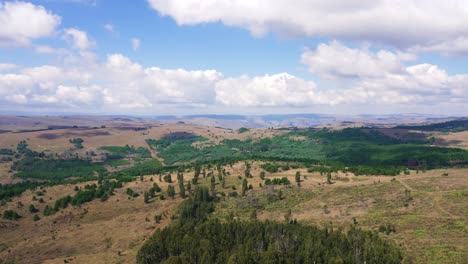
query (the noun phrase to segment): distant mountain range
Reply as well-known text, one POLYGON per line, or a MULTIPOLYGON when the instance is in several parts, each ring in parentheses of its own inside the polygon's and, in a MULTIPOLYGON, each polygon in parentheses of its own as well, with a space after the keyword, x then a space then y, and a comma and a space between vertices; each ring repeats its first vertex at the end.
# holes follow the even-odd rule
POLYGON ((163 124, 174 124, 181 123, 197 125, 220 127, 232 129, 237 129, 241 127, 254 128, 277 127, 296 127, 303 128, 312 127, 316 128, 327 127, 339 128, 344 127, 369 126, 374 127, 383 127, 425 125, 434 123, 460 119, 464 117, 415 114, 373 115, 331 115, 323 114, 305 113, 303 114, 279 114, 257 115, 212 115, 162 116, 145 117, 123 116, 102 116, 84 115, 54 116, 22 116, 8 115, 0 116, 0 129, 4 131, 13 131, 19 128, 24 129, 52 129, 55 127, 73 127, 128 126, 153 126, 163 124))

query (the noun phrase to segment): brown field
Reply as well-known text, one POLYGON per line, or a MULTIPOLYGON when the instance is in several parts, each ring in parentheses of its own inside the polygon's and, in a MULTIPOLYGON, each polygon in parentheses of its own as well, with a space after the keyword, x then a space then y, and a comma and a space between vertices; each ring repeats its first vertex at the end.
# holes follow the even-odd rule
MULTIPOLYGON (((256 208, 258 219, 283 221, 285 213, 290 209, 292 218, 304 224, 346 226, 356 221, 363 229, 376 230, 381 226, 393 225, 397 232, 380 235, 401 245, 405 253, 405 263, 464 263, 468 256, 468 169, 446 169, 400 175, 396 177, 380 176, 355 176, 350 173, 333 173, 332 184, 326 184, 326 177, 317 173, 308 173, 305 168, 293 169, 272 174, 266 173, 267 178, 288 177, 292 186, 259 186, 263 182, 258 176, 262 170, 259 162, 252 162, 252 178, 247 180, 254 189, 247 191, 246 197, 228 198, 229 193, 236 192, 240 195, 245 163, 241 162, 225 168, 228 173, 224 190, 219 182, 215 170, 216 190, 221 198, 213 217, 226 218, 232 211, 237 219, 249 219, 252 208, 256 208), (296 186, 294 176, 297 170, 302 174, 301 188, 296 186), (280 189, 282 194, 282 199, 277 198, 280 189)), ((125 184, 122 189, 116 189, 116 195, 103 202, 96 200, 84 204, 79 208, 69 207, 51 216, 43 216, 42 212, 46 204, 53 206, 56 200, 67 195, 73 195, 75 185, 63 185, 45 188, 44 203, 31 200, 35 192, 29 190, 0 207, 0 213, 7 209, 13 209, 23 217, 16 221, 0 220, 0 260, 15 260, 19 263, 134 263, 136 253, 147 237, 155 230, 169 224, 182 198, 160 200, 155 198, 148 204, 143 203, 143 193, 152 186, 151 177, 165 192, 169 184, 159 181, 159 175, 147 175, 144 179, 125 184), (39 210, 40 221, 32 221, 33 215, 27 209, 33 203, 39 210), (131 188, 141 195, 136 198, 128 198, 125 188, 131 188), (155 224, 154 215, 165 213, 161 223, 155 224)), ((122 119, 110 121, 96 122, 90 125, 105 124, 106 128, 72 128, 20 133, 0 133, 0 148, 14 148, 22 140, 26 140, 31 150, 62 154, 78 152, 82 156, 87 151, 101 152, 100 147, 130 145, 148 147, 145 139, 158 139, 170 133, 188 132, 205 137, 211 142, 217 143, 224 139, 258 139, 286 132, 266 129, 251 129, 243 134, 233 130, 198 125, 180 124, 155 125, 136 120, 131 121, 122 119), (84 149, 76 151, 68 140, 77 137, 84 138, 84 149), (144 126, 148 129, 134 131, 144 126)), ((451 146, 468 149, 468 132, 433 134, 451 146)), ((0 163, 0 184, 18 182, 9 171, 11 162, 0 163)), ((186 182, 193 177, 193 171, 184 172, 186 182)), ((200 179, 200 184, 210 186, 209 177, 200 179)), ((395 136, 407 135, 402 131, 395 136)), ((90 183, 79 183, 80 187, 90 183)))
POLYGON ((465 132, 447 133, 434 133, 435 138, 439 138, 442 140, 440 144, 440 145, 449 147, 453 147, 465 149, 468 149, 468 131, 463 131, 465 132))
MULTIPOLYGON (((291 209, 292 217, 305 224, 332 225, 349 225, 354 219, 365 229, 377 230, 380 225, 390 224, 395 226, 397 231, 388 235, 381 235, 402 245, 406 255, 405 262, 426 263, 432 261, 436 263, 461 263, 467 257, 468 241, 466 222, 468 218, 468 169, 433 170, 428 172, 394 177, 382 176, 357 176, 341 173, 333 174, 333 184, 326 184, 325 177, 317 173, 309 173, 304 169, 293 169, 273 174, 266 173, 267 178, 286 177, 292 182, 292 187, 268 186, 260 187, 260 163, 254 162, 251 172, 255 176, 248 181, 253 187, 244 198, 223 198, 213 217, 226 217, 231 210, 240 219, 247 219, 252 208, 257 208, 258 219, 283 221, 286 210, 291 209), (265 196, 276 192, 281 188, 284 199, 266 202, 265 196), (300 170, 302 177, 301 187, 295 186, 294 176, 300 170), (405 207, 405 190, 410 190, 412 199, 405 207)), ((22 263, 72 263, 133 263, 138 249, 155 228, 161 228, 168 224, 171 216, 182 199, 154 200, 145 205, 142 195, 129 199, 124 190, 128 187, 141 194, 152 186, 151 177, 166 191, 168 183, 159 182, 157 175, 143 177, 144 181, 136 181, 127 184, 106 202, 96 200, 85 204, 80 208, 67 208, 51 216, 41 216, 41 220, 34 222, 27 208, 32 202, 42 211, 46 203, 52 206, 56 199, 74 193, 72 185, 58 186, 45 188, 44 204, 32 201, 33 192, 29 191, 0 207, 0 211, 13 209, 23 216, 19 221, 0 220, 1 239, 0 248, 0 259, 15 259, 22 263), (160 224, 155 224, 153 216, 165 212, 167 215, 160 224), (23 208, 18 208, 18 202, 23 204, 23 208)), ((232 185, 240 195, 242 180, 238 178, 245 170, 245 163, 238 163, 226 168, 229 173, 224 190, 217 179, 216 190, 226 194, 233 192, 232 185)), ((209 177, 200 179, 200 184, 209 186, 209 177)), ((186 171, 185 180, 192 178, 193 172, 186 171)))
POLYGON ((266 137, 270 137, 277 134, 284 133, 283 131, 260 129, 252 129, 243 133, 236 132, 238 131, 219 128, 180 124, 169 125, 150 127, 144 130, 136 131, 133 129, 122 129, 122 127, 111 127, 92 129, 75 128, 32 132, 16 133, 8 133, 0 134, 0 148, 10 148, 15 149, 17 144, 22 140, 26 140, 30 148, 35 151, 54 152, 64 152, 69 150, 74 147, 68 140, 79 137, 84 139, 83 147, 87 150, 97 150, 102 146, 122 146, 126 144, 138 147, 140 146, 147 147, 146 139, 158 139, 169 133, 182 132, 190 132, 207 138, 213 142, 218 142, 224 139, 239 139, 244 140, 248 138, 257 139, 266 137))

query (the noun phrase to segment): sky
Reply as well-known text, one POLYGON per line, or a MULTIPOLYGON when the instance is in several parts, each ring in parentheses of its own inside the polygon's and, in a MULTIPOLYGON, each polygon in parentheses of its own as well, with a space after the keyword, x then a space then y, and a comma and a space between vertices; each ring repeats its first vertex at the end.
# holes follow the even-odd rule
POLYGON ((0 1, 0 114, 102 114, 155 116, 159 115, 309 113, 342 114, 388 114, 411 113, 468 116, 468 2, 460 0, 334 0, 274 0, 62 0, 0 1))

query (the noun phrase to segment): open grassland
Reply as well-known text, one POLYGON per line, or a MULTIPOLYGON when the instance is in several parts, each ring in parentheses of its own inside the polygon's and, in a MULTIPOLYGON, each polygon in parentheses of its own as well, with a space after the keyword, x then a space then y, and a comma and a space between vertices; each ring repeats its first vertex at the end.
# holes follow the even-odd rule
MULTIPOLYGON (((290 218, 306 224, 346 226, 356 221, 358 226, 372 230, 390 227, 395 231, 388 234, 383 231, 382 236, 401 245, 404 251, 406 263, 462 263, 467 257, 468 182, 466 178, 468 169, 434 170, 393 177, 383 176, 355 176, 350 173, 332 173, 332 184, 326 184, 326 176, 315 172, 309 174, 305 168, 292 169, 275 173, 266 173, 265 179, 288 177, 292 186, 265 186, 259 175, 262 170, 258 162, 252 163, 251 173, 254 177, 247 179, 253 188, 240 197, 246 164, 242 162, 224 168, 226 172, 224 188, 216 176, 215 188, 221 200, 212 217, 225 220, 233 214, 235 218, 248 220, 255 208, 258 219, 284 221, 285 214, 291 209, 290 218), (295 186, 295 175, 298 170, 301 175, 301 187, 295 186), (237 197, 226 197, 233 192, 239 193, 237 197)), ((0 211, 14 209, 23 217, 16 221, 1 220, 1 230, 0 259, 17 259, 21 263, 61 263, 65 260, 70 263, 89 263, 90 259, 98 263, 133 263, 138 249, 155 228, 166 226, 182 198, 168 199, 166 192, 168 183, 160 182, 157 174, 126 184, 105 202, 97 200, 84 204, 77 208, 69 207, 51 216, 41 216, 46 204, 52 205, 57 199, 74 192, 74 185, 63 185, 43 188, 44 196, 37 196, 36 191, 29 191, 0 207, 0 211), (166 196, 166 200, 159 200, 158 196, 147 203, 143 202, 143 192, 149 189, 156 181, 166 196), (33 204, 39 209, 40 221, 32 221, 33 214, 28 211, 29 204, 33 204), (141 195, 131 199, 125 192, 126 188, 130 188, 141 195), (155 224, 154 215, 164 214, 161 223, 155 224), (44 204, 33 200, 33 196, 44 199, 44 204), (18 209, 18 202, 24 205, 18 209)), ((199 185, 210 187, 211 178, 200 176, 199 185)), ((185 171, 186 182, 193 177, 193 171, 185 171)), ((76 186, 83 187, 86 183, 81 183, 76 186)), ((213 175, 218 173, 213 168, 213 175)))
MULTIPOLYGON (((433 147, 424 139, 404 134, 399 130, 379 134, 367 129, 338 131, 250 129, 236 130, 180 124, 150 127, 106 127, 91 129, 67 129, 0 134, 0 149, 12 149, 16 155, 2 154, 13 159, 0 162, 0 185, 30 180, 34 183, 49 181, 53 186, 41 186, 18 195, 7 195, 0 205, 0 213, 10 210, 16 211, 21 217, 15 221, 0 218, 0 260, 10 260, 24 263, 134 263, 137 251, 155 230, 169 225, 181 201, 174 167, 163 167, 182 165, 186 191, 194 175, 194 160, 201 168, 198 185, 214 189, 219 199, 214 213, 210 217, 226 221, 232 219, 249 220, 255 215, 256 219, 281 221, 295 219, 303 224, 336 227, 354 225, 379 232, 381 236, 400 245, 405 254, 404 263, 463 263, 468 257, 468 230, 466 226, 468 217, 468 168, 443 168, 453 164, 461 167, 466 161, 466 150, 433 147), (68 195, 74 196, 87 185, 97 183, 98 176, 113 181, 121 179, 124 185, 114 190, 115 194, 101 201, 99 196, 75 206, 70 205, 50 215, 44 215, 46 204, 50 207, 68 195), (46 156, 21 154, 17 147, 23 139, 32 152, 46 152, 46 156), (155 182, 163 189, 145 203, 144 193, 150 190, 155 182), (82 149, 69 141, 75 138, 83 138, 82 149), (169 197, 168 186, 174 186, 176 194, 174 199, 169 197), (167 183, 164 179, 172 168, 172 183, 167 183), (329 180, 326 172, 319 173, 320 168, 330 169, 329 180), (296 172, 300 174, 300 188, 296 182, 296 172), (31 204, 40 211, 32 213, 29 208, 31 204), (439 169, 425 171, 431 164, 439 169), (33 221, 34 215, 38 215, 41 219, 33 221), (219 165, 223 158, 230 161, 219 165), (413 170, 407 170, 407 165, 412 165, 413 170), (242 187, 246 179, 248 188, 242 187), (128 183, 128 177, 136 177, 128 183)), ((452 138, 461 141, 448 146, 464 146, 464 132, 430 133, 445 140, 452 138)))
MULTIPOLYGON (((151 176, 146 176, 143 181, 137 181, 125 184, 123 188, 115 190, 115 195, 104 202, 97 200, 87 203, 75 208, 70 206, 50 216, 42 216, 46 205, 52 206, 56 200, 67 195, 73 195, 75 186, 82 187, 90 182, 73 185, 63 185, 28 191, 21 196, 1 207, 0 211, 11 209, 17 211, 22 217, 16 221, 0 220, 1 239, 0 246, 0 259, 7 260, 15 260, 19 263, 62 263, 66 260, 70 263, 134 263, 136 252, 146 238, 156 228, 161 228, 168 224, 175 208, 180 202, 181 198, 161 200, 153 198, 150 203, 144 203, 142 195, 131 199, 126 193, 126 188, 130 188, 140 194, 152 187, 151 176), (39 211, 40 221, 33 221, 33 214, 28 211, 28 206, 33 203, 39 211), (163 214, 161 222, 157 224, 154 219, 155 214, 163 214), (33 201, 33 195, 38 199, 42 198, 45 202, 33 201), (42 196, 36 195, 37 190, 43 192, 42 196), (22 208, 18 208, 18 203, 24 204, 22 208)), ((167 188, 165 183, 158 183, 163 189, 167 188)))
MULTIPOLYGON (((266 138, 285 133, 287 131, 282 131, 263 129, 251 129, 241 134, 237 130, 180 124, 169 125, 145 127, 134 126, 130 127, 126 127, 82 128, 74 128, 18 133, 8 133, 0 134, 0 149, 15 149, 17 145, 20 141, 25 140, 30 148, 35 151, 66 157, 77 155, 81 157, 86 157, 88 153, 92 152, 99 154, 108 152, 100 148, 108 146, 123 146, 128 145, 136 148, 141 147, 148 147, 146 140, 151 139, 159 139, 169 134, 181 132, 187 132, 195 134, 207 139, 210 144, 216 144, 225 139, 236 139, 241 140, 266 138), (70 140, 74 138, 83 138, 83 149, 76 149, 70 140)), ((152 150, 152 155, 156 158, 156 153, 152 150)))
POLYGON ((434 137, 442 139, 441 144, 441 145, 450 147, 454 147, 466 149, 468 150, 468 131, 462 131, 464 132, 448 133, 434 133, 433 135, 434 137))
MULTIPOLYGON (((356 221, 358 226, 371 230, 382 231, 380 235, 401 245, 405 253, 404 263, 464 263, 468 257, 468 230, 466 226, 468 218, 468 169, 453 169, 451 170, 435 170, 417 174, 413 171, 410 175, 392 177, 372 176, 371 177, 334 174, 332 180, 333 184, 325 184, 325 177, 315 173, 311 175, 304 171, 300 173, 308 178, 301 181, 301 187, 288 187, 270 186, 258 188, 257 180, 253 180, 254 190, 242 198, 229 198, 219 204, 213 216, 226 219, 231 215, 246 220, 250 218, 254 207, 258 219, 284 221, 285 215, 291 210, 290 218, 303 223, 325 226, 347 226, 356 221), (277 198, 280 189, 283 199, 277 198), (387 227, 394 230, 386 234, 387 227)), ((273 177, 287 177, 293 183, 296 170, 275 173, 273 177)))

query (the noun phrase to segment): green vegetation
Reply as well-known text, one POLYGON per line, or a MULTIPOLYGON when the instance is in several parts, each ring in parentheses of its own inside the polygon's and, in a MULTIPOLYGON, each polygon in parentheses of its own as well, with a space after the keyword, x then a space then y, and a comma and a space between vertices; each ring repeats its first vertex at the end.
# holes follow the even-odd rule
POLYGON ((3 213, 3 219, 12 220, 17 220, 22 217, 15 211, 13 210, 5 210, 3 213))
POLYGON ((249 129, 244 127, 242 127, 238 129, 238 132, 239 134, 244 133, 249 131, 249 129))
POLYGON ((15 153, 13 150, 9 149, 0 149, 0 155, 14 155, 15 153))
POLYGON ((461 119, 459 120, 455 120, 439 123, 425 125, 409 126, 398 126, 395 128, 408 129, 414 130, 429 131, 453 132, 455 132, 468 131, 468 119, 461 119))
POLYGON ((108 166, 116 167, 130 165, 131 163, 130 161, 126 160, 106 160, 105 164, 110 165, 108 166))
POLYGON ((23 140, 19 142, 17 146, 17 151, 19 155, 19 156, 32 157, 45 157, 45 153, 41 152, 41 153, 33 151, 27 147, 29 146, 25 140, 23 140))
POLYGON ((33 189, 39 186, 44 185, 44 183, 33 182, 29 181, 23 181, 25 182, 21 182, 13 184, 8 184, 4 185, 0 184, 0 200, 4 200, 13 197, 17 196, 21 194, 26 190, 31 189, 33 189))
POLYGON ((290 185, 290 182, 287 177, 283 177, 281 178, 266 179, 265 181, 265 185, 290 185))
POLYGON ((278 172, 280 168, 284 171, 285 171, 290 169, 288 165, 282 164, 278 164, 266 163, 261 165, 261 168, 268 172, 273 173, 274 173, 278 172))
MULTIPOLYGON (((298 131, 256 141, 249 139, 244 141, 238 140, 223 140, 219 145, 205 144, 195 147, 194 142, 206 141, 206 139, 198 136, 194 136, 187 138, 164 138, 160 140, 147 140, 148 144, 157 150, 159 155, 167 165, 177 164, 184 164, 195 162, 203 163, 217 161, 223 162, 256 159, 271 161, 282 161, 305 162, 311 164, 322 164, 330 166, 337 166, 341 168, 349 167, 349 171, 359 174, 372 174, 395 175, 405 168, 410 167, 421 169, 429 169, 448 166, 465 165, 468 160, 468 151, 460 149, 427 146, 422 144, 409 144, 387 136, 378 131, 367 128, 349 128, 338 131, 316 130, 298 131)), ((280 165, 270 163, 263 168, 272 173, 277 171, 280 165)))
POLYGON ((122 159, 129 156, 132 156, 140 158, 151 158, 151 153, 147 148, 141 147, 136 148, 132 146, 126 145, 124 146, 104 146, 99 149, 101 149, 109 152, 110 154, 106 156, 108 160, 122 159))
POLYGON ((63 160, 65 159, 44 159, 33 157, 26 157, 18 161, 14 162, 11 168, 17 172, 13 176, 25 179, 31 178, 45 180, 60 181, 70 177, 76 177, 90 179, 95 179, 95 172, 101 173, 105 171, 101 163, 93 163, 89 160, 77 159, 63 160))
POLYGON ((400 263, 402 259, 402 253, 395 245, 382 239, 374 232, 363 231, 353 225, 346 232, 341 229, 334 230, 328 227, 322 229, 314 226, 305 226, 293 221, 286 223, 251 221, 235 221, 221 222, 215 219, 208 219, 209 214, 213 212, 215 198, 210 196, 207 188, 197 187, 194 192, 194 196, 182 203, 179 209, 179 219, 163 230, 159 230, 149 239, 145 243, 137 254, 137 263, 365 263, 400 263))
POLYGON ((116 173, 116 175, 121 175, 136 176, 154 174, 160 173, 163 167, 163 166, 160 161, 156 159, 151 159, 153 160, 148 160, 143 162, 137 163, 132 167, 122 170, 116 173))
POLYGON ((126 193, 129 197, 134 198, 138 197, 140 195, 132 190, 134 189, 128 188, 126 189, 126 193))
POLYGON ((65 208, 70 204, 74 206, 79 206, 87 202, 89 202, 95 199, 99 199, 102 201, 106 201, 110 196, 114 195, 114 190, 123 186, 121 181, 113 181, 103 180, 100 185, 92 184, 85 185, 83 190, 80 190, 73 196, 68 195, 57 200, 56 201, 53 207, 46 206, 43 212, 45 216, 51 215, 65 208))
POLYGON ((69 142, 73 144, 76 149, 82 149, 83 147, 82 143, 85 141, 81 138, 72 138, 74 139, 70 139, 69 142))

